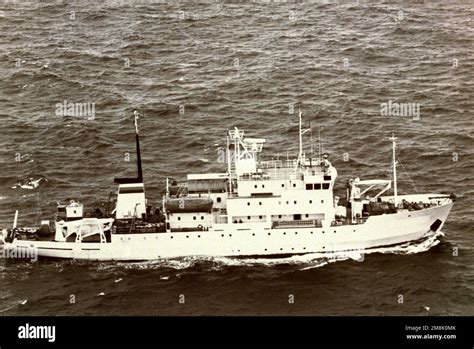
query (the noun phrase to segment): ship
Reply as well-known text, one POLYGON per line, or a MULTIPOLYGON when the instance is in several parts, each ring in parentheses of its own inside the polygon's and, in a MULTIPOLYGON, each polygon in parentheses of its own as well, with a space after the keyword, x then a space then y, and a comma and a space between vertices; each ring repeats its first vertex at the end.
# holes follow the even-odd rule
POLYGON ((397 138, 391 134, 391 179, 369 179, 351 178, 345 184, 345 198, 334 195, 334 188, 338 173, 325 152, 307 155, 303 146, 303 136, 309 129, 304 129, 301 111, 299 115, 299 152, 297 157, 264 159, 261 155, 266 139, 247 137, 244 131, 236 127, 226 133, 225 170, 219 173, 189 174, 183 183, 166 179, 166 189, 154 205, 146 199, 139 138, 138 113, 135 112, 135 132, 137 177, 115 178, 117 189, 115 202, 105 212, 97 208, 93 214, 86 214, 83 205, 78 200, 58 204, 55 219, 43 220, 38 227, 17 227, 18 210, 16 210, 12 227, 2 229, 4 253, 9 256, 27 255, 29 251, 40 257, 105 261, 140 261, 193 256, 216 257, 257 257, 268 258, 316 253, 321 254, 357 251, 363 253, 383 247, 420 242, 439 235, 455 202, 455 195, 434 193, 399 195, 397 185, 397 138))

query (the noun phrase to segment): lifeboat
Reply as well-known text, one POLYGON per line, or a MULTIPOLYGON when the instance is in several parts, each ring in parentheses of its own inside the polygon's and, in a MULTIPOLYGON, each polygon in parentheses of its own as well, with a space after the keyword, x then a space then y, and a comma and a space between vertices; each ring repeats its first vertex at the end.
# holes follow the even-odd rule
POLYGON ((206 197, 207 198, 193 197, 182 197, 178 198, 170 198, 165 201, 166 209, 168 211, 171 213, 179 213, 202 212, 211 212, 213 205, 213 199, 206 197))

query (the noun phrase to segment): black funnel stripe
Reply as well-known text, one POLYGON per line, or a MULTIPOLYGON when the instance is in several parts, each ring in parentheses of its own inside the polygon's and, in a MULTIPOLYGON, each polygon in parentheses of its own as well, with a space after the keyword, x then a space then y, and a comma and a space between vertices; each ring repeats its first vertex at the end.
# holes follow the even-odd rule
POLYGON ((140 150, 139 135, 137 131, 136 136, 136 142, 137 164, 137 177, 135 178, 128 177, 120 178, 118 177, 114 178, 114 182, 120 184, 141 183, 143 183, 143 176, 142 167, 141 154, 140 150))

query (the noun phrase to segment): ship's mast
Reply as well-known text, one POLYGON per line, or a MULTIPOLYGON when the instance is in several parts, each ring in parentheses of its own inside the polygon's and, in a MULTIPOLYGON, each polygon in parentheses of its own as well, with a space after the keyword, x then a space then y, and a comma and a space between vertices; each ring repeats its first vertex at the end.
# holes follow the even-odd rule
POLYGON ((141 158, 140 147, 139 140, 139 136, 138 123, 139 115, 137 111, 134 111, 135 120, 136 140, 137 163, 138 180, 143 183, 143 176, 141 158))
POLYGON ((228 167, 228 177, 229 187, 229 191, 231 194, 233 189, 232 186, 232 175, 231 170, 232 172, 231 162, 230 143, 229 135, 227 135, 226 140, 226 153, 227 159, 226 159, 228 167))
POLYGON ((297 166, 302 166, 304 165, 304 161, 303 144, 302 137, 304 133, 310 130, 309 128, 304 130, 303 131, 302 124, 302 113, 300 109, 299 111, 299 153, 297 163, 295 169, 295 170, 299 167, 297 166))
POLYGON ((393 137, 389 138, 392 142, 392 156, 393 176, 393 184, 394 200, 395 206, 398 206, 398 199, 397 180, 397 176, 396 167, 398 162, 396 160, 396 138, 392 132, 392 136, 393 137))
POLYGON ((302 158, 303 154, 302 134, 302 113, 300 109, 299 112, 299 150, 298 163, 301 163, 302 158))
POLYGON ((137 166, 137 178, 115 178, 114 181, 119 184, 144 183, 143 182, 143 177, 142 164, 140 148, 139 134, 138 123, 139 115, 137 111, 134 111, 135 124, 136 138, 136 144, 137 166))

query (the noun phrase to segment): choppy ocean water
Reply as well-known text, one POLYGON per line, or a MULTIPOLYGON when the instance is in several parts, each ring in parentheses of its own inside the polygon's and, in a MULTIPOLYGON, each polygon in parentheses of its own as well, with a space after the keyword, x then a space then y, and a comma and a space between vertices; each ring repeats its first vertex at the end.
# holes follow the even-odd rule
POLYGON ((124 161, 127 152, 134 152, 132 110, 139 110, 146 186, 149 200, 159 200, 166 176, 184 180, 186 173, 215 172, 225 168, 218 160, 226 130, 237 125, 253 136, 267 138, 266 154, 297 153, 297 110, 301 108, 304 118, 320 128, 323 148, 339 171, 338 192, 342 197, 345 180, 353 176, 389 178, 390 145, 386 138, 394 131, 399 138, 399 187, 401 192, 454 192, 459 197, 443 230, 446 236, 417 246, 402 246, 363 256, 342 255, 325 258, 316 255, 273 260, 195 259, 191 258, 143 263, 90 263, 70 261, 42 261, 35 263, 0 260, 0 314, 53 315, 57 314, 158 315, 288 314, 335 315, 466 315, 474 314, 473 190, 473 48, 472 3, 466 2, 360 2, 267 3, 161 3, 137 0, 133 6, 111 1, 101 5, 88 2, 59 3, 0 2, 0 160, 0 226, 12 225, 14 210, 20 209, 20 226, 53 214, 56 200, 79 199, 87 205, 106 199, 114 189, 113 176, 134 172, 133 163, 124 161), (95 103, 94 118, 56 115, 58 102, 95 103), (381 104, 391 102, 419 104, 420 116, 381 116, 381 104), (11 188, 24 177, 47 178, 37 189, 11 188))

